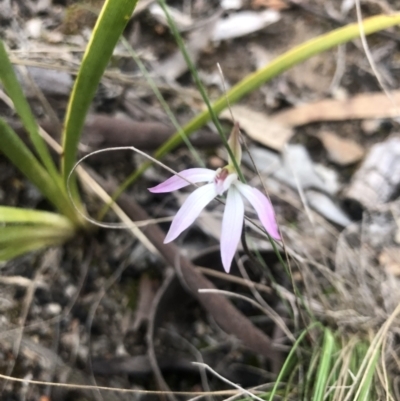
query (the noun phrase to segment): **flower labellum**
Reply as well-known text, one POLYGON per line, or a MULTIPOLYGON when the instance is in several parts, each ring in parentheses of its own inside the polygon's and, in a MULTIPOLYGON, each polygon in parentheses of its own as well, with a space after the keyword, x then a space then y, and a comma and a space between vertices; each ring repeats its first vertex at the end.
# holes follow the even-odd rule
MULTIPOLYGON (((227 192, 226 203, 222 224, 221 243, 221 256, 224 269, 228 273, 242 233, 244 214, 244 205, 243 198, 247 200, 254 208, 262 225, 271 237, 276 240, 281 240, 273 208, 268 198, 259 190, 241 182, 238 178, 232 161, 229 156, 229 164, 223 168, 216 171, 205 168, 193 168, 182 171, 156 186, 148 189, 153 193, 166 193, 180 189, 194 183, 207 182, 206 184, 196 189, 191 193, 177 213, 172 222, 164 243, 168 243, 174 240, 187 228, 191 225, 201 212, 214 198, 227 192)), ((228 142, 236 161, 240 166, 241 156, 241 148, 239 140, 239 127, 236 123, 228 142)))

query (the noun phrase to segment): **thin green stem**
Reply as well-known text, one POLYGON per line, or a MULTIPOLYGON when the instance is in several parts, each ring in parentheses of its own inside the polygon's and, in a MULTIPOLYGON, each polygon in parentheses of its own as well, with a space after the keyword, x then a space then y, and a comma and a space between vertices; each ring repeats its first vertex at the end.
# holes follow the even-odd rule
POLYGON ((183 40, 178 30, 176 25, 169 12, 168 8, 165 3, 165 0, 157 0, 166 15, 169 26, 179 48, 186 62, 198 89, 207 107, 208 112, 225 146, 241 181, 246 182, 243 174, 228 143, 226 136, 219 121, 218 117, 211 104, 204 86, 201 81, 196 68, 187 51, 183 40))
POLYGON ((144 64, 134 49, 130 45, 128 41, 123 37, 121 37, 122 44, 123 44, 145 78, 148 84, 157 98, 176 130, 177 131, 199 165, 205 168, 205 164, 198 153, 189 140, 185 133, 162 94, 154 82, 144 64))
MULTIPOLYGON (((271 62, 263 68, 247 76, 232 88, 226 95, 220 97, 211 107, 214 115, 217 115, 228 106, 228 102, 234 104, 246 95, 285 71, 315 55, 352 40, 359 37, 359 25, 355 23, 334 30, 304 43, 291 49, 271 62)), ((365 20, 363 24, 365 36, 376 32, 400 24, 400 12, 389 16, 380 15, 365 20)), ((189 136, 210 121, 212 115, 210 111, 206 110, 195 117, 187 124, 183 128, 186 135, 189 136)), ((152 164, 151 162, 146 162, 124 181, 113 195, 113 201, 144 173, 152 164)), ((177 133, 166 142, 154 153, 154 157, 159 159, 179 145, 181 140, 180 135, 177 133)))

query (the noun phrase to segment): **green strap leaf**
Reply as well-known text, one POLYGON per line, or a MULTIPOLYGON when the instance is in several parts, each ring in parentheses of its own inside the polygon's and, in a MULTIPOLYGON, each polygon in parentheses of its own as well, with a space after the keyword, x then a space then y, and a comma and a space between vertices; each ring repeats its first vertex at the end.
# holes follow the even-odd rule
POLYGON ((73 89, 68 106, 63 133, 63 148, 64 152, 62 164, 62 171, 65 184, 72 169, 75 162, 77 152, 77 148, 87 113, 101 78, 112 55, 113 50, 133 12, 138 0, 106 0, 99 16, 92 35, 84 55, 80 69, 76 80, 73 89))
POLYGON ((0 206, 0 222, 5 223, 9 223, 30 225, 36 225, 34 224, 43 225, 54 226, 61 230, 65 229, 72 230, 73 226, 70 220, 60 214, 44 211, 32 209, 27 209, 14 207, 4 206, 0 206))
POLYGON ((54 243, 61 243, 72 236, 75 230, 61 230, 56 227, 41 225, 31 225, 27 226, 19 225, 13 225, 11 226, 6 226, 0 227, 0 247, 8 246, 11 244, 17 244, 25 242, 33 242, 41 240, 54 240, 54 243))
POLYGON ((8 226, 0 227, 0 261, 6 261, 30 251, 36 250, 48 246, 60 245, 73 236, 75 230, 61 230, 57 227, 33 225, 29 226, 8 226))
POLYGON ((50 246, 59 245, 60 243, 53 242, 49 239, 44 240, 35 240, 27 242, 20 242, 15 244, 15 246, 11 246, 4 248, 0 248, 0 261, 4 262, 25 254, 31 251, 34 251, 46 247, 50 246))
POLYGON ((65 192, 60 190, 60 187, 52 179, 49 173, 26 146, 15 132, 4 120, 0 118, 0 150, 42 193, 60 212, 78 224, 82 224, 79 217, 65 192))
POLYGON ((14 103, 14 106, 40 158, 53 180, 60 184, 61 182, 61 178, 51 157, 47 146, 39 133, 39 128, 34 117, 17 78, 2 41, 0 39, 0 79, 8 95, 14 103))

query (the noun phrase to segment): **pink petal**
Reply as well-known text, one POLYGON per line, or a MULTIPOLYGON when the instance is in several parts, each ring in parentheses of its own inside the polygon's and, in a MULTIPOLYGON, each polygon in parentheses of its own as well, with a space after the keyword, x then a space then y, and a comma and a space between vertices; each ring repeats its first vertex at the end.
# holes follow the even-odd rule
POLYGON ((232 261, 236 251, 240 238, 243 226, 244 210, 244 204, 239 192, 233 185, 228 191, 225 210, 223 215, 221 239, 221 255, 223 267, 227 273, 229 273, 232 261))
POLYGON ((202 168, 194 168, 180 171, 179 173, 180 176, 175 175, 163 182, 154 187, 147 189, 153 193, 162 193, 171 192, 182 188, 191 184, 189 183, 207 182, 211 181, 215 176, 215 171, 210 169, 202 168), (188 181, 182 178, 180 177, 185 177, 188 181))
POLYGON ((186 200, 177 213, 171 224, 170 228, 164 241, 164 243, 169 243, 179 236, 186 228, 190 226, 209 202, 217 196, 215 184, 211 183, 203 186, 195 190, 186 200))
POLYGON ((260 221, 270 236, 276 240, 280 240, 281 238, 279 233, 277 224, 273 208, 270 202, 266 196, 257 189, 243 183, 237 182, 235 185, 243 196, 248 200, 256 211, 260 221))

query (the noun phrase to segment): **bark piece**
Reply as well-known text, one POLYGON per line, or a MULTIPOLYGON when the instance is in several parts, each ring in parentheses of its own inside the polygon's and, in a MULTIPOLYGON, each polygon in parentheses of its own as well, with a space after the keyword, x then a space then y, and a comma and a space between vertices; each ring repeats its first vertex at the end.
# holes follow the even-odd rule
POLYGON ((396 135, 391 137, 384 142, 374 145, 371 149, 365 160, 355 174, 350 184, 345 193, 347 199, 356 203, 367 209, 372 209, 393 199, 399 193, 400 187, 400 136, 396 135))
MULTIPOLYGON (((121 146, 133 146, 145 151, 151 151, 156 149, 160 146, 174 134, 175 129, 170 125, 155 121, 136 121, 127 117, 117 117, 105 114, 90 114, 86 120, 82 137, 82 143, 90 148, 90 151, 101 149, 106 147, 121 146)), ((206 130, 202 130, 190 137, 191 143, 197 147, 214 147, 221 145, 221 140, 218 135, 206 130)), ((51 136, 59 140, 60 134, 54 126, 48 120, 42 120, 40 124, 51 136)), ((20 123, 11 122, 12 127, 22 134, 23 130, 20 123)), ((110 155, 111 154, 107 154, 107 159, 110 155)))
POLYGON ((92 114, 86 119, 82 141, 86 145, 94 149, 103 148, 109 146, 128 146, 132 145, 143 150, 149 150, 160 145, 172 135, 174 129, 167 125, 159 122, 147 121, 135 121, 127 117, 116 117, 103 114, 92 114))
MULTIPOLYGON (((104 114, 93 114, 88 117, 85 123, 84 132, 82 142, 96 150, 102 148, 116 146, 134 146, 142 150, 155 150, 169 139, 175 133, 175 128, 167 124, 154 121, 136 121, 126 117, 116 117, 104 114)), ((202 130, 198 134, 192 135, 190 139, 193 145, 197 147, 212 147, 220 145, 221 141, 218 135, 208 131, 202 130)))

